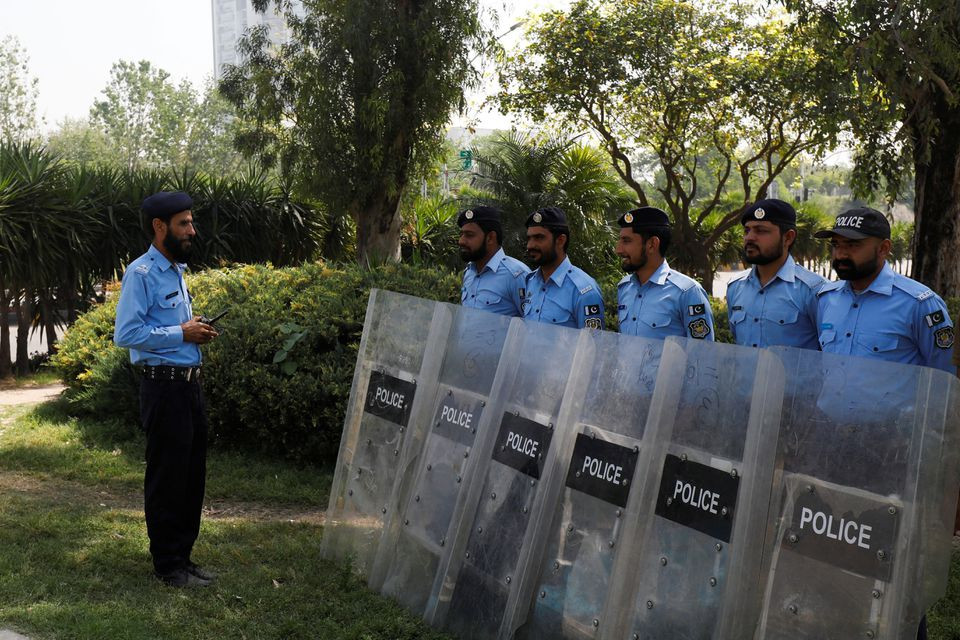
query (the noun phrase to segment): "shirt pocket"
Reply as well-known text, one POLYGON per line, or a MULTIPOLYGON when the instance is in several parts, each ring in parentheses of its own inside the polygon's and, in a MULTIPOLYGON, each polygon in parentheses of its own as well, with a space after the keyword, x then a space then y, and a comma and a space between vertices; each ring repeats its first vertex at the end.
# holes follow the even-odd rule
POLYGON ((461 303, 465 300, 466 300, 468 294, 467 291, 466 287, 462 287, 461 290, 461 303))
POLYGON ((730 312, 730 323, 735 326, 738 326, 746 320, 746 311, 741 309, 730 312))
POLYGON ((855 339, 858 352, 869 354, 880 354, 882 358, 884 353, 889 355, 899 350, 899 339, 898 335, 894 333, 878 332, 859 332, 855 339))
POLYGON ((771 324, 778 326, 786 326, 795 324, 798 320, 800 313, 796 307, 788 306, 783 306, 767 313, 765 320, 771 324))
POLYGON ((490 290, 479 290, 477 293, 477 306, 482 307, 499 304, 503 297, 497 292, 490 290))
POLYGON ((671 323, 672 318, 669 314, 655 311, 649 311, 645 312, 641 312, 638 316, 638 321, 644 325, 654 329, 662 329, 668 327, 671 323))
POLYGON ((561 325, 568 325, 572 323, 573 316, 571 310, 548 298, 543 300, 540 316, 540 321, 561 325))

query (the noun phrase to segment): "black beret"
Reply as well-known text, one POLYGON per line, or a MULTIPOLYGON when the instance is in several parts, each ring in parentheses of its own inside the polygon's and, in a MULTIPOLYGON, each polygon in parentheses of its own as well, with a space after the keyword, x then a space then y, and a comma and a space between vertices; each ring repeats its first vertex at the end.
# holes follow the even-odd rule
POLYGON ((559 227, 567 227, 567 220, 565 214, 560 208, 549 206, 537 210, 528 216, 525 226, 529 228, 530 226, 559 227))
POLYGON ((149 220, 156 218, 168 218, 173 215, 191 209, 193 202, 190 196, 183 192, 171 192, 161 191, 145 198, 142 203, 141 207, 145 216, 149 220))
POLYGON ((501 213, 500 209, 493 207, 480 205, 467 209, 459 213, 457 220, 458 227, 462 227, 468 223, 492 222, 497 223, 501 223, 501 213))
POLYGON ((777 199, 765 199, 756 202, 747 209, 741 217, 741 224, 744 225, 749 222, 756 221, 767 221, 771 223, 796 227, 796 212, 792 205, 784 201, 777 199))
POLYGON ((880 211, 867 207, 857 207, 840 214, 836 219, 832 229, 819 231, 814 234, 817 238, 830 238, 836 234, 851 239, 862 239, 868 237, 877 237, 883 239, 891 238, 891 231, 889 223, 885 216, 880 211))
POLYGON ((668 215, 662 210, 658 208, 649 206, 645 206, 630 211, 624 214, 618 219, 618 223, 621 228, 631 228, 635 231, 639 231, 645 229, 657 229, 670 228, 670 221, 668 215))

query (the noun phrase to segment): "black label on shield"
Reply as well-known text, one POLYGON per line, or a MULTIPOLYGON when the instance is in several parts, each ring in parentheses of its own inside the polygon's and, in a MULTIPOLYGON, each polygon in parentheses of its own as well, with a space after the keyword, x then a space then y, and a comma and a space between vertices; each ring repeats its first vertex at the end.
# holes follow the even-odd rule
POLYGON ((364 410, 367 412, 404 427, 408 424, 416 387, 415 383, 403 380, 375 370, 370 377, 364 410))
POLYGON ((508 413, 504 414, 493 455, 493 459, 536 479, 540 479, 552 436, 552 430, 546 426, 531 420, 508 413))
POLYGON ((811 484, 800 484, 796 491, 791 523, 786 529, 781 543, 784 549, 789 549, 825 563, 867 577, 889 582, 892 576, 895 547, 901 507, 843 490, 811 484))
POLYGON ((566 486, 620 507, 626 507, 629 492, 638 456, 638 451, 609 442, 597 439, 581 433, 577 437, 566 481, 566 486))
POLYGON ((482 409, 481 400, 463 393, 453 391, 442 395, 434 420, 434 429, 435 433, 468 447, 472 446, 475 439, 476 430, 480 420, 482 409))
POLYGON ((668 454, 665 459, 656 509, 657 515, 699 531, 725 542, 730 542, 734 513, 739 487, 739 477, 718 469, 691 461, 685 461, 676 456, 668 454))

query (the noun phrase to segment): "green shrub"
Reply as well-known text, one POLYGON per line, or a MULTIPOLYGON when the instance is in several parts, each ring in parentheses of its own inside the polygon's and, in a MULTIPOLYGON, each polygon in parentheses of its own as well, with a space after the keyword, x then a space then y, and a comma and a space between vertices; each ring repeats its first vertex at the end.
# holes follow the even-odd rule
MULTIPOLYGON (((331 462, 336 456, 370 288, 375 287, 446 301, 459 300, 459 276, 444 271, 387 264, 372 270, 315 263, 301 267, 280 269, 251 265, 208 271, 187 277, 196 313, 212 314, 229 307, 230 313, 218 323, 225 331, 220 338, 204 348, 204 389, 208 402, 212 441, 283 456, 299 462, 331 462)), ((137 427, 137 382, 126 353, 111 343, 117 295, 113 295, 103 304, 81 317, 66 334, 52 362, 69 388, 68 396, 78 411, 129 420, 132 429, 137 427)))

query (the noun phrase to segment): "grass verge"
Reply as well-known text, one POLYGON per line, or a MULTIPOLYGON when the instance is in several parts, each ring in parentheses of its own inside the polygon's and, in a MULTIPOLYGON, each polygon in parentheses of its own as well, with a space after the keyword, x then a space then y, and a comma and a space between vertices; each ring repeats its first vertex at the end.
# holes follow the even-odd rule
POLYGON ((323 508, 326 504, 331 474, 261 459, 212 451, 209 458, 208 507, 193 558, 220 573, 215 587, 197 590, 176 590, 152 579, 142 512, 142 437, 125 435, 122 425, 96 424, 68 417, 59 402, 33 408, 14 407, 0 409, 0 627, 12 627, 34 638, 80 639, 231 638, 343 638, 360 640, 386 638, 445 638, 391 602, 371 593, 348 570, 319 558, 323 508))

